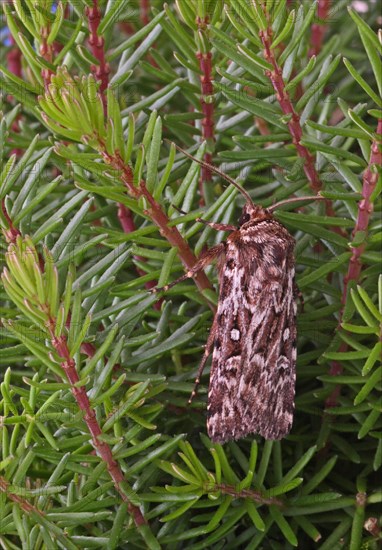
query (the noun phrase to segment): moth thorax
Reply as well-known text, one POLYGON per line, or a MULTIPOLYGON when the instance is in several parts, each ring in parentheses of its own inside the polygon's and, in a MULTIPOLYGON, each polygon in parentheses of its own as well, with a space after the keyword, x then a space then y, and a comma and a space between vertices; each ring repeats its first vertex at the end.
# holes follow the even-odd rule
POLYGON ((239 220, 239 228, 246 223, 251 220, 255 220, 268 219, 272 217, 270 213, 265 209, 260 206, 250 203, 246 203, 243 208, 242 214, 239 220))

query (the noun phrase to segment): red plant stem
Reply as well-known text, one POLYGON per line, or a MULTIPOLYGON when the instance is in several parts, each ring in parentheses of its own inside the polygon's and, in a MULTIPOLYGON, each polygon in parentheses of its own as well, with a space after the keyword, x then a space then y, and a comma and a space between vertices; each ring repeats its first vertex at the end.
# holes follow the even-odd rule
POLYGON ((96 348, 92 343, 88 342, 83 342, 81 345, 81 352, 88 356, 88 357, 92 357, 94 356, 96 352, 96 348))
MULTIPOLYGON (((121 497, 128 505, 129 512, 132 516, 137 527, 147 523, 139 508, 131 503, 123 490, 123 484, 126 483, 123 473, 118 463, 114 460, 111 449, 108 444, 98 438, 102 433, 101 428, 96 418, 96 414, 91 405, 84 386, 75 386, 80 380, 76 368, 76 363, 70 355, 70 353, 65 336, 55 337, 55 331, 56 319, 50 318, 47 326, 52 344, 61 359, 61 365, 71 386, 71 390, 76 401, 80 409, 83 413, 84 420, 92 437, 93 444, 99 456, 104 462, 117 490, 121 497)), ((3 232, 8 243, 15 242, 17 236, 21 235, 20 231, 14 227, 5 207, 4 201, 2 201, 2 206, 3 214, 9 226, 7 229, 3 228, 3 232)), ((83 343, 81 347, 82 351, 90 356, 94 356, 95 350, 93 344, 87 343, 83 343)), ((42 258, 40 257, 40 268, 43 273, 45 267, 42 258)))
POLYGON ((129 23, 125 21, 121 21, 118 26, 124 33, 130 36, 130 35, 134 34, 135 31, 134 26, 129 23))
POLYGON ((322 185, 314 165, 316 160, 306 147, 301 144, 301 140, 303 135, 299 116, 294 109, 289 95, 285 88, 285 84, 282 75, 282 71, 275 58, 273 50, 271 49, 272 37, 272 31, 269 27, 268 29, 260 31, 259 35, 264 48, 264 59, 273 66, 273 70, 266 70, 265 72, 271 82, 276 93, 277 99, 284 114, 290 116, 288 123, 288 127, 298 154, 304 161, 304 172, 310 184, 311 189, 316 193, 322 188, 322 185))
MULTIPOLYGON (((118 207, 118 217, 122 228, 125 233, 130 233, 135 230, 135 226, 133 217, 132 213, 126 206, 119 202, 118 207)), ((157 285, 157 280, 150 280, 152 281, 147 281, 144 285, 146 289, 151 289, 157 285)), ((153 306, 155 310, 160 310, 163 299, 159 299, 153 306)), ((140 256, 134 256, 135 259, 145 262, 147 259, 140 256)), ((145 272, 137 267, 136 269, 139 275, 144 276, 145 272)))
POLYGON ((105 92, 108 86, 108 76, 110 72, 110 69, 105 57, 104 38, 98 35, 98 28, 100 24, 102 15, 98 4, 98 0, 93 0, 93 6, 91 7, 87 6, 85 12, 88 19, 88 25, 90 33, 89 42, 92 48, 92 54, 98 61, 98 66, 92 65, 91 70, 97 80, 101 82, 100 87, 100 91, 102 98, 105 113, 106 115, 106 99, 105 92))
POLYGON ((17 46, 14 39, 12 35, 10 35, 10 39, 12 46, 7 54, 7 62, 8 70, 20 78, 22 77, 22 73, 21 60, 22 57, 21 52, 17 46))
MULTIPOLYGON (((214 139, 214 103, 206 99, 214 93, 212 78, 212 55, 211 51, 204 52, 200 51, 195 54, 199 62, 199 66, 202 74, 200 78, 201 84, 201 96, 200 100, 201 106, 201 110, 204 116, 202 120, 202 139, 211 143, 214 139)), ((212 173, 209 168, 203 166, 201 171, 200 188, 200 194, 203 198, 203 183, 208 182, 212 180, 212 173)), ((197 23, 199 32, 205 34, 209 21, 209 16, 203 18, 197 17, 197 23)), ((212 164, 212 155, 208 151, 204 156, 205 162, 212 164)), ((208 44, 208 39, 203 41, 208 44)))
POLYGON ((131 503, 124 492, 122 486, 125 482, 124 475, 118 463, 114 460, 111 449, 108 444, 98 437, 103 434, 101 428, 96 418, 96 414, 91 405, 84 386, 76 386, 80 379, 77 372, 75 361, 71 358, 67 343, 65 336, 55 337, 54 330, 55 321, 51 318, 49 329, 52 345, 63 360, 61 365, 71 386, 71 390, 76 401, 80 409, 84 415, 84 420, 92 437, 93 444, 99 456, 104 462, 117 490, 121 497, 128 505, 129 512, 132 516, 137 527, 147 523, 139 508, 131 503))
MULTIPOLYGON (((272 30, 270 28, 259 33, 261 39, 264 47, 264 57, 273 67, 273 69, 264 71, 272 83, 277 99, 284 114, 289 115, 288 128, 292 137, 292 141, 296 148, 298 156, 303 159, 304 163, 303 168, 311 189, 317 194, 323 187, 315 167, 315 158, 305 146, 301 142, 303 135, 299 114, 295 111, 289 95, 285 88, 285 84, 282 75, 282 71, 278 64, 271 48, 272 38, 272 30)), ((335 216, 331 201, 325 199, 325 207, 326 215, 330 217, 335 216)), ((345 237, 344 230, 338 226, 334 226, 333 231, 345 237)))
POLYGON ((4 198, 1 201, 1 206, 3 215, 5 218, 8 225, 8 228, 2 228, 3 233, 5 238, 8 243, 14 243, 19 235, 21 235, 20 231, 14 226, 12 221, 6 209, 5 202, 4 198))
MULTIPOLYGON (((8 70, 20 78, 22 78, 22 72, 21 59, 22 57, 21 52, 16 43, 12 35, 10 33, 9 37, 12 45, 6 56, 8 70)), ((17 133, 19 133, 20 129, 19 125, 20 115, 18 115, 12 126, 12 130, 17 133)), ((16 155, 19 158, 22 154, 22 149, 14 148, 11 153, 16 155)), ((8 96, 10 100, 13 96, 8 96)))
MULTIPOLYGON (((185 267, 189 270, 194 266, 197 260, 195 256, 190 249, 187 243, 176 228, 177 227, 168 227, 169 220, 159 205, 148 191, 143 181, 141 181, 140 188, 141 196, 146 198, 150 206, 147 212, 152 220, 160 230, 160 232, 168 241, 172 246, 177 247, 180 259, 185 267)), ((208 279, 204 272, 200 272, 195 275, 194 280, 200 291, 212 288, 208 279)))
MULTIPOLYGON (((351 248, 352 255, 350 259, 346 276, 344 278, 344 284, 341 303, 345 305, 348 293, 348 286, 351 281, 358 283, 361 274, 362 266, 361 257, 365 249, 365 243, 371 216, 374 206, 371 197, 376 187, 379 175, 374 166, 382 165, 382 152, 381 148, 382 142, 382 120, 378 120, 377 134, 381 138, 378 140, 374 140, 371 147, 371 153, 369 163, 363 175, 362 199, 358 204, 358 213, 356 223, 353 232, 353 238, 359 230, 365 233, 365 237, 364 241, 360 246, 351 248)), ((338 385, 334 388, 332 392, 325 402, 325 408, 333 407, 337 405, 337 401, 342 387, 338 385)), ((333 361, 328 374, 335 376, 342 374, 343 368, 341 364, 337 361, 333 361)), ((346 343, 342 342, 338 352, 346 352, 348 348, 346 343)), ((340 327, 342 322, 343 309, 340 314, 339 325, 340 327)))
MULTIPOLYGON (((358 214, 353 234, 353 238, 359 232, 364 232, 367 234, 370 218, 374 208, 374 204, 370 200, 377 183, 379 175, 377 171, 372 169, 373 164, 379 166, 382 164, 382 153, 381 149, 382 139, 382 120, 378 120, 377 133, 380 137, 379 141, 374 140, 372 144, 369 164, 363 175, 362 199, 358 204, 358 214)), ((349 281, 358 281, 359 279, 362 267, 361 257, 365 249, 365 240, 360 246, 351 248, 352 254, 349 264, 347 274, 344 280, 344 287, 342 297, 342 303, 345 304, 347 294, 347 290, 349 281)))
MULTIPOLYGON (((86 13, 88 20, 88 24, 90 32, 89 42, 92 48, 92 52, 98 61, 98 66, 92 65, 91 70, 97 80, 100 80, 100 86, 99 90, 102 99, 105 116, 107 116, 107 102, 105 92, 108 86, 110 69, 105 56, 105 42, 103 37, 98 35, 98 30, 101 20, 102 15, 98 4, 98 0, 93 0, 93 7, 86 7, 86 13)), ((122 228, 125 233, 130 233, 135 230, 135 226, 132 213, 125 205, 118 203, 118 218, 122 228)), ((156 281, 150 281, 145 283, 145 287, 149 289, 156 285, 156 281)), ((161 300, 154 304, 154 309, 160 309, 161 300)), ((141 270, 137 270, 140 275, 143 274, 141 270)), ((147 3, 147 11, 149 7, 147 3)))
MULTIPOLYGON (((53 48, 52 44, 48 44, 47 40, 49 35, 50 29, 49 25, 42 29, 41 37, 41 41, 39 49, 40 54, 44 59, 50 63, 52 63, 53 59, 53 48)), ((49 86, 52 74, 53 74, 51 70, 46 68, 41 70, 41 75, 43 79, 45 88, 47 91, 49 86)))
MULTIPOLYGON (((190 249, 187 243, 179 232, 176 227, 169 227, 169 219, 163 211, 161 207, 147 189, 144 181, 141 181, 139 187, 134 186, 134 175, 130 166, 124 163, 122 159, 117 155, 112 157, 104 150, 101 154, 107 164, 116 170, 121 174, 121 179, 126 187, 128 192, 133 198, 138 199, 143 197, 147 200, 149 207, 146 212, 159 229, 161 234, 165 237, 172 246, 178 249, 179 256, 183 264, 187 270, 191 269, 195 264, 197 260, 195 256, 190 249)), ((200 272, 193 277, 200 291, 213 288, 204 272, 200 272)), ((104 144, 101 144, 104 149, 104 144)))
POLYGON ((266 136, 264 135, 268 135, 271 133, 268 126, 266 121, 265 120, 258 117, 255 117, 255 123, 258 130, 260 134, 261 135, 266 136))
MULTIPOLYGON (((202 120, 202 136, 203 140, 211 141, 214 140, 214 103, 206 101, 206 96, 211 96, 213 93, 213 87, 211 79, 212 67, 212 52, 202 53, 198 52, 197 56, 199 60, 201 70, 203 74, 201 77, 201 85, 202 91, 201 100, 201 109, 204 116, 202 120)), ((201 176, 202 182, 211 181, 212 179, 212 171, 207 167, 203 167, 201 176)), ((211 164, 212 160, 212 155, 207 152, 204 156, 205 162, 211 164)))
POLYGON ((283 506, 283 502, 281 500, 274 497, 265 497, 259 492, 249 489, 239 489, 234 486, 226 484, 211 484, 207 483, 205 488, 207 492, 216 492, 221 491, 221 493, 229 495, 235 498, 240 498, 249 499, 262 504, 273 505, 279 506, 279 507, 283 506))
MULTIPOLYGON (((63 49, 63 45, 55 40, 52 44, 48 44, 48 38, 51 30, 51 26, 50 22, 46 22, 46 26, 41 29, 41 39, 39 51, 41 56, 50 63, 52 63, 54 59, 55 54, 57 54, 63 49)), ((51 80, 51 77, 54 73, 49 69, 42 69, 41 74, 44 82, 44 86, 46 90, 47 90, 51 80)), ((64 9, 64 17, 67 18, 69 14, 69 7, 67 4, 64 9)))
POLYGON ((15 503, 27 514, 36 513, 43 517, 44 513, 42 511, 35 507, 29 502, 21 496, 11 492, 9 489, 10 484, 4 477, 0 476, 0 492, 7 495, 5 496, 15 503))
POLYGON ((143 25, 147 25, 148 24, 150 20, 149 16, 150 10, 150 0, 140 0, 140 18, 143 25))
POLYGON ((317 16, 320 21, 317 23, 313 23, 311 30, 311 47, 309 53, 309 57, 320 54, 321 49, 324 35, 327 29, 327 25, 326 21, 328 17, 330 8, 330 0, 319 0, 317 8, 317 16))
POLYGON ((133 218, 132 213, 126 206, 119 202, 118 207, 118 217, 122 228, 125 233, 130 233, 134 231, 135 230, 135 226, 133 218))

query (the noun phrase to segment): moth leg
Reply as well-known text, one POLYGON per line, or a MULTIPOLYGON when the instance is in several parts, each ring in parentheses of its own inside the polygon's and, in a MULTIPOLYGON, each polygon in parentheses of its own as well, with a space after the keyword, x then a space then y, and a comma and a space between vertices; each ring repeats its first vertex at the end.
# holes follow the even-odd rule
POLYGON ((162 291, 166 291, 174 286, 179 283, 189 278, 191 278, 213 261, 213 259, 222 253, 224 249, 224 242, 218 245, 211 248, 202 254, 199 259, 192 268, 183 275, 176 280, 162 287, 155 287, 149 291, 155 293, 162 291))
POLYGON ((204 218, 197 217, 194 221, 202 223, 218 231, 220 230, 223 231, 236 231, 237 227, 233 225, 228 224, 224 224, 212 222, 202 219, 204 218))
POLYGON ((299 299, 300 300, 301 308, 301 313, 305 312, 304 311, 304 300, 303 295, 298 286, 295 280, 293 283, 293 289, 294 297, 299 299))
POLYGON ((209 356, 211 355, 213 345, 216 333, 217 324, 215 320, 216 316, 210 331, 201 362, 198 368, 197 374, 194 385, 194 388, 189 399, 188 403, 191 404, 192 400, 196 396, 198 385, 199 387, 200 379, 202 374, 209 356))
POLYGON ((187 215, 187 212, 186 212, 180 208, 173 204, 170 205, 178 212, 183 215, 187 215))

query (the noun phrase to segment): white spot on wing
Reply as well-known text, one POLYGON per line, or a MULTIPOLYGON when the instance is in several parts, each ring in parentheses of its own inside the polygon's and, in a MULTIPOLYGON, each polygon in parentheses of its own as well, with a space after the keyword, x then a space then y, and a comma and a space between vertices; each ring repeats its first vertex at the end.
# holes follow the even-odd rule
POLYGON ((236 329, 232 329, 230 335, 232 340, 237 341, 240 339, 240 331, 236 329))

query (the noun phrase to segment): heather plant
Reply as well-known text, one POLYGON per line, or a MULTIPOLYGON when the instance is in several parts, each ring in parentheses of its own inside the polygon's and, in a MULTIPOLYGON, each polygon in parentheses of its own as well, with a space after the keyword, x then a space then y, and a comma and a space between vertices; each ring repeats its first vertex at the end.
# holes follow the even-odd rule
POLYGON ((380 2, 256 0, 180 0, 165 4, 159 0, 97 1, 10 0, 2 3, 0 166, 1 231, 0 542, 4 549, 149 548, 341 549, 377 549, 381 541, 381 338, 382 304, 381 241, 382 82, 380 2), (206 434, 207 367, 192 405, 187 404, 217 304, 217 272, 214 266, 158 295, 149 291, 155 286, 162 287, 193 267, 201 253, 227 237, 196 219, 236 224, 244 202, 238 190, 177 151, 175 144, 227 173, 246 189, 255 203, 267 207, 279 201, 320 194, 325 200, 286 204, 274 214, 296 238, 297 282, 305 300, 299 307, 296 403, 293 430, 283 441, 267 441, 259 436, 213 445, 206 434))

